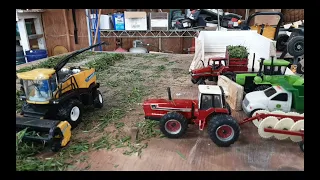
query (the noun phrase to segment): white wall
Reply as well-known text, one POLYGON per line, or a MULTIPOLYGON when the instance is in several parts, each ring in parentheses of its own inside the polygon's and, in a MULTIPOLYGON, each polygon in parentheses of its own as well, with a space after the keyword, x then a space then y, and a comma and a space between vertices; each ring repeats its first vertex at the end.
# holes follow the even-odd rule
MULTIPOLYGON (((263 36, 252 30, 253 31, 201 31, 199 35, 204 44, 204 53, 225 52, 226 50, 226 46, 231 45, 241 45, 247 47, 249 51, 249 62, 248 66, 251 72, 253 57, 253 53, 255 53, 255 69, 259 69, 259 64, 257 61, 262 57, 266 59, 270 59, 271 53, 269 53, 275 51, 275 45, 274 47, 270 45, 273 41, 263 36)), ((204 55, 201 59, 204 60, 204 55)))

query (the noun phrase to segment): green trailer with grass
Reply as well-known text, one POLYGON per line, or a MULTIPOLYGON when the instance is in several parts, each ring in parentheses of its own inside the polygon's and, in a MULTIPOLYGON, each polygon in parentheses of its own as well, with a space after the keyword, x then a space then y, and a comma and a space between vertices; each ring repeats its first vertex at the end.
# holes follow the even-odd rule
POLYGON ((243 86, 246 93, 254 91, 257 91, 264 90, 274 85, 281 85, 278 83, 282 80, 283 80, 287 81, 290 85, 297 86, 303 86, 304 84, 304 78, 301 77, 296 75, 285 75, 286 70, 290 62, 285 60, 281 59, 274 60, 273 58, 270 60, 265 60, 261 57, 260 64, 260 65, 258 73, 246 73, 236 74, 236 78, 235 79, 236 83, 243 86))

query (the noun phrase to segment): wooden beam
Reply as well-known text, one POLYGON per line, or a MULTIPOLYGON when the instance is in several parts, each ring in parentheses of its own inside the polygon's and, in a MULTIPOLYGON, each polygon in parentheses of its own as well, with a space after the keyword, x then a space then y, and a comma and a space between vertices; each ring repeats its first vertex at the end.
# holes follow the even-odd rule
POLYGON ((96 29, 94 40, 94 41, 93 45, 97 43, 96 42, 98 31, 100 24, 101 8, 100 10, 99 8, 99 12, 97 25, 95 29, 96 29))
POLYGON ((63 11, 64 22, 66 30, 65 28, 67 36, 67 43, 68 51, 71 52, 70 36, 69 27, 68 26, 67 15, 67 11, 65 8, 63 11))

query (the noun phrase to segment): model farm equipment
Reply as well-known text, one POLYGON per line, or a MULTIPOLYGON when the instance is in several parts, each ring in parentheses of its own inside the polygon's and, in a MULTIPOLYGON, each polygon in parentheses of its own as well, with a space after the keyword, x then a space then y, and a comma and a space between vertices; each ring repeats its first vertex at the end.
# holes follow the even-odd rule
POLYGON ((283 80, 288 82, 287 83, 293 86, 303 86, 304 84, 304 78, 301 77, 296 75, 289 75, 285 74, 287 66, 291 63, 290 62, 285 60, 281 59, 274 60, 274 57, 272 57, 271 60, 266 60, 263 58, 261 58, 260 63, 259 69, 258 73, 242 73, 236 74, 236 83, 240 85, 244 86, 244 91, 247 93, 254 91, 258 91, 267 89, 268 88, 273 85, 279 85, 279 81, 283 80))
POLYGON ((239 124, 242 124, 252 121, 254 125, 258 128, 259 135, 264 138, 269 138, 273 136, 279 140, 283 140, 289 138, 294 142, 300 142, 300 147, 303 152, 304 150, 304 112, 304 90, 304 86, 300 85, 295 86, 290 85, 286 80, 280 80, 280 85, 271 87, 263 91, 258 91, 247 93, 242 103, 242 108, 245 113, 251 117, 244 120, 239 124))
POLYGON ((205 82, 206 80, 213 81, 217 81, 219 75, 223 75, 234 81, 235 81, 235 74, 238 73, 243 73, 248 72, 248 54, 249 54, 246 47, 242 46, 227 46, 226 51, 225 57, 221 57, 209 58, 208 62, 206 67, 195 69, 191 71, 191 80, 193 84, 206 84, 205 82))
POLYGON ((284 140, 289 139, 294 142, 299 142, 299 146, 304 153, 304 114, 299 114, 294 112, 284 113, 286 112, 276 111, 271 112, 265 111, 256 111, 253 117, 250 117, 245 119, 239 123, 240 125, 244 124, 248 122, 254 121, 258 122, 258 134, 263 138, 270 138, 274 137, 279 140, 284 140))
POLYGON ((207 125, 208 129, 208 133, 212 141, 217 145, 223 147, 229 146, 235 142, 238 138, 240 133, 240 128, 238 123, 231 115, 231 110, 225 99, 225 94, 223 89, 221 86, 211 85, 198 85, 199 92, 198 95, 198 100, 184 99, 172 99, 170 88, 168 88, 168 99, 151 99, 147 100, 143 103, 143 107, 146 119, 155 120, 160 120, 160 130, 167 138, 177 138, 181 137, 185 134, 189 124, 194 124, 198 125, 200 130, 203 130, 207 125))
POLYGON ((89 49, 99 46, 106 43, 102 42, 74 52, 68 55, 64 58, 52 69, 47 69, 41 68, 32 70, 27 72, 17 73, 17 77, 21 80, 21 84, 23 88, 23 96, 20 97, 23 102, 21 116, 16 116, 16 130, 18 131, 27 128, 27 135, 23 136, 23 140, 36 141, 48 144, 50 144, 52 151, 57 151, 62 147, 67 145, 71 137, 71 129, 75 128, 82 120, 83 110, 84 105, 92 105, 96 108, 103 108, 103 100, 101 92, 98 89, 100 84, 96 82, 95 68, 77 67, 63 67, 68 63, 70 59, 89 49))

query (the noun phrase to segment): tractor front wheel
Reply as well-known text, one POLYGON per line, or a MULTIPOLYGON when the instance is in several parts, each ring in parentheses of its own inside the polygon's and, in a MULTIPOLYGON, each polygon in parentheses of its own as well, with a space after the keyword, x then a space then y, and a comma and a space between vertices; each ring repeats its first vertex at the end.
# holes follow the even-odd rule
POLYGON ((102 108, 103 106, 103 104, 104 100, 102 95, 100 91, 99 90, 95 90, 93 93, 93 95, 94 99, 93 104, 95 108, 102 108))
POLYGON ((238 140, 240 133, 240 127, 236 120, 229 115, 221 114, 223 115, 216 115, 209 121, 208 126, 208 133, 211 139, 217 146, 222 147, 227 147, 229 146, 238 140))
POLYGON ((68 101, 65 104, 60 107, 58 113, 58 117, 62 120, 67 120, 70 125, 71 125, 72 129, 73 129, 81 122, 82 118, 83 104, 77 99, 72 99, 68 101))
POLYGON ((182 114, 175 112, 170 112, 172 113, 168 113, 165 115, 160 119, 160 130, 166 137, 171 138, 178 138, 184 135, 187 129, 188 125, 188 123, 186 119, 182 114))

